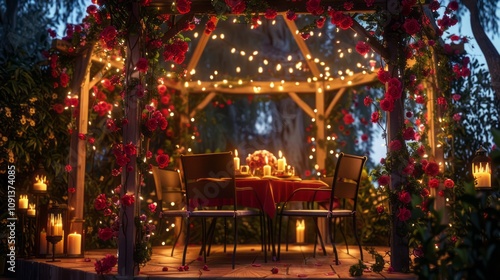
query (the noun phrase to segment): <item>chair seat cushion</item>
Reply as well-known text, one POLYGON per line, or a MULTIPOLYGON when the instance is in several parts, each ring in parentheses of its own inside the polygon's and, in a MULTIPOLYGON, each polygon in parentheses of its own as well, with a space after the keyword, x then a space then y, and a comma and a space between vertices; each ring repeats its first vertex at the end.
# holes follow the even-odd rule
POLYGON ((193 217, 225 217, 246 216, 255 216, 260 215, 260 211, 250 210, 235 210, 237 211, 231 210, 195 210, 190 212, 189 211, 189 215, 193 217))
POLYGON ((162 216, 173 217, 184 216, 184 217, 188 215, 188 211, 186 210, 165 210, 163 211, 162 212, 162 216))
POLYGON ((328 217, 329 211, 324 209, 305 210, 297 209, 295 210, 283 210, 281 214, 287 216, 303 216, 322 217, 328 217))
POLYGON ((336 210, 332 211, 331 216, 334 217, 341 217, 352 216, 354 213, 354 211, 346 209, 338 209, 340 210, 336 210))

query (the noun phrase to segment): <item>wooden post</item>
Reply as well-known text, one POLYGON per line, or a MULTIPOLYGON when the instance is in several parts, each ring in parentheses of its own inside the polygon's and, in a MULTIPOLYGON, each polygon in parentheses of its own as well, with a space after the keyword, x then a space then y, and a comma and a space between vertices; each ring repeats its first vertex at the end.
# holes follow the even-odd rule
MULTIPOLYGON (((77 59, 75 65, 74 74, 71 87, 72 93, 79 95, 79 113, 76 121, 77 125, 77 131, 71 137, 69 163, 74 168, 68 175, 68 188, 75 188, 75 193, 68 195, 68 199, 69 221, 82 221, 84 217, 84 199, 86 155, 86 141, 78 139, 78 133, 87 134, 88 122, 89 90, 90 60, 92 56, 93 47, 89 47, 82 52, 77 59)), ((72 230, 84 235, 83 228, 83 223, 78 222, 71 225, 72 230)))
MULTIPOLYGON (((405 272, 409 271, 409 266, 410 262, 409 255, 408 240, 407 236, 401 236, 398 231, 399 226, 402 222, 394 214, 395 209, 390 205, 392 213, 391 242, 391 266, 398 272, 405 272)), ((388 64, 388 70, 393 77, 404 77, 404 68, 406 63, 398 65, 398 61, 405 57, 404 50, 400 47, 402 40, 401 36, 392 29, 392 22, 387 24, 384 34, 384 40, 390 57, 386 57, 388 64)), ((402 136, 402 132, 404 127, 404 107, 405 97, 404 93, 400 99, 395 101, 394 107, 393 111, 387 114, 387 129, 388 133, 387 138, 388 143, 393 140, 398 140, 404 143, 402 136)), ((403 144, 405 156, 404 159, 398 157, 397 162, 391 162, 391 184, 390 186, 391 190, 400 190, 405 185, 406 180, 401 174, 401 170, 407 163, 402 161, 410 159, 406 148, 403 144)), ((392 1, 388 1, 389 7, 392 1)))
MULTIPOLYGON (((130 156, 130 161, 128 165, 123 167, 122 176, 122 187, 121 196, 128 194, 135 194, 135 200, 134 206, 122 206, 119 213, 120 223, 118 251, 118 274, 121 279, 133 279, 138 273, 138 267, 134 261, 134 257, 136 229, 134 219, 140 204, 139 195, 140 174, 138 169, 136 156, 130 156)), ((140 79, 139 72, 134 68, 141 56, 141 31, 139 9, 139 3, 134 2, 131 7, 131 16, 129 30, 129 34, 126 43, 127 51, 125 88, 126 92, 124 98, 124 115, 129 123, 123 125, 123 144, 132 144, 136 146, 138 151, 140 150, 140 121, 141 105, 136 94, 136 87, 133 86, 135 80, 140 79)))

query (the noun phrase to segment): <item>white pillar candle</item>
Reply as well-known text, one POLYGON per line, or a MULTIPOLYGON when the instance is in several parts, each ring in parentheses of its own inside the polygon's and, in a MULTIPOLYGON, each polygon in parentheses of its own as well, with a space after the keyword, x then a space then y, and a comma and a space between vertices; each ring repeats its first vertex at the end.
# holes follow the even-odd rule
POLYGON ((271 176, 271 166, 266 164, 265 166, 264 164, 263 171, 263 176, 271 176))
POLYGON ((28 207, 28 199, 27 195, 20 195, 18 206, 19 209, 27 209, 28 207))
POLYGON ((43 255, 47 254, 47 245, 46 234, 45 229, 41 229, 43 230, 40 233, 40 241, 39 239, 40 244, 39 253, 43 255))
POLYGON ((71 233, 68 235, 67 250, 68 254, 71 255, 80 255, 81 253, 81 235, 75 232, 76 233, 71 233))
POLYGON ((36 183, 34 183, 33 188, 33 190, 40 191, 45 191, 47 190, 47 186, 45 182, 46 180, 46 176, 40 176, 42 177, 36 176, 35 181, 36 179, 36 183))
POLYGON ((304 243, 305 224, 304 220, 297 220, 296 223, 296 243, 304 243))
POLYGON ((234 165, 234 170, 239 170, 240 168, 240 158, 238 157, 238 153, 236 149, 235 150, 234 165))

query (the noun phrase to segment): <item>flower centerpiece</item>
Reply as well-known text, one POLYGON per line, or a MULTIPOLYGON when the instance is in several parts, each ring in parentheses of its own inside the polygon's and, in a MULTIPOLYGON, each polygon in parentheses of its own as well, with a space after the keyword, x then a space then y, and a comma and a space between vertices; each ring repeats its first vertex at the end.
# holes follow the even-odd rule
POLYGON ((266 150, 256 150, 253 154, 249 154, 246 159, 246 162, 250 169, 252 173, 252 174, 256 174, 263 173, 262 170, 263 168, 266 164, 271 166, 271 170, 275 170, 276 169, 277 161, 276 157, 270 152, 266 150))

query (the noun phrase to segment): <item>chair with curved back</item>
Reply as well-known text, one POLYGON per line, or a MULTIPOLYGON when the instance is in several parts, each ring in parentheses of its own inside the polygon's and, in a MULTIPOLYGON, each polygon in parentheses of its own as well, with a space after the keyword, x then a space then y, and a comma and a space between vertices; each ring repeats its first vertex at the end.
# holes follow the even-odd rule
MULTIPOLYGON (((152 170, 156 188, 156 193, 158 200, 157 212, 163 217, 185 218, 188 213, 185 206, 185 192, 179 170, 173 169, 162 169, 153 165, 152 170)), ((180 221, 180 229, 175 229, 177 232, 171 252, 171 256, 173 256, 173 252, 182 233, 184 221, 180 221)), ((174 224, 179 224, 177 220, 174 224)))
MULTIPOLYGON (((282 219, 284 216, 301 217, 312 217, 315 223, 316 236, 322 237, 317 223, 317 218, 326 218, 328 223, 329 236, 334 252, 336 264, 339 265, 338 256, 334 240, 334 234, 332 227, 336 219, 342 219, 351 218, 353 231, 354 235, 360 251, 361 260, 363 260, 363 254, 360 241, 356 229, 356 208, 359 188, 362 173, 367 157, 347 154, 341 152, 338 157, 337 163, 332 182, 330 187, 320 188, 316 189, 312 188, 301 188, 294 191, 283 205, 277 214, 279 219, 278 225, 282 224, 282 219), (286 204, 290 201, 296 201, 295 196, 301 192, 330 192, 330 198, 326 208, 288 209, 286 204)), ((277 257, 280 258, 281 236, 281 226, 280 226, 278 236, 278 252, 277 257)))
MULTIPOLYGON (((236 191, 234 167, 234 160, 231 152, 224 152, 220 153, 209 153, 203 154, 181 155, 181 159, 188 210, 188 215, 186 219, 188 225, 193 218, 201 218, 202 232, 202 246, 203 258, 206 263, 207 247, 210 243, 207 232, 207 219, 226 218, 233 220, 233 243, 232 267, 234 270, 236 252, 238 240, 238 221, 240 217, 257 216, 262 216, 262 210, 244 209, 238 207, 236 196, 236 191)), ((190 236, 191 228, 186 225, 186 238, 182 263, 184 265, 186 261, 186 254, 190 236)))

